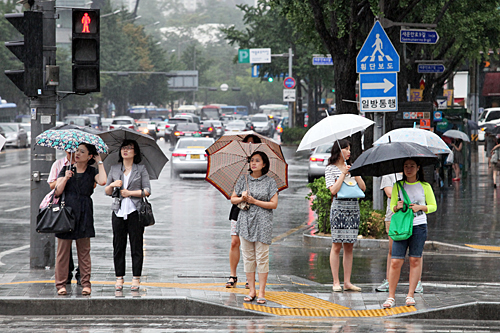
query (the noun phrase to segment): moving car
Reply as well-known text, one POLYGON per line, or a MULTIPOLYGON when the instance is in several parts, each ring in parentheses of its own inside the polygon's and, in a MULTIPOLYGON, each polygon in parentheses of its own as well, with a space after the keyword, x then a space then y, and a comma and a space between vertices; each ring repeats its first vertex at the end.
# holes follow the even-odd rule
POLYGON ((138 127, 133 118, 126 116, 122 116, 124 117, 118 117, 114 118, 109 126, 110 131, 111 130, 119 128, 127 128, 138 131, 138 127))
POLYGON ((247 130, 247 125, 245 121, 238 120, 234 120, 229 122, 225 125, 225 131, 228 132, 239 132, 247 130))
POLYGON ((179 139, 179 138, 184 137, 201 137, 202 134, 199 125, 195 123, 179 123, 174 126, 171 132, 170 136, 170 140, 172 145, 175 145, 179 139))
POLYGON ((211 120, 212 123, 216 130, 216 137, 221 137, 225 132, 224 126, 222 122, 217 120, 211 120))
POLYGON ((157 129, 156 124, 146 120, 137 120, 136 123, 138 127, 138 131, 142 133, 151 136, 156 142, 157 138, 157 129))
POLYGON ((217 131, 215 127, 212 122, 213 121, 207 120, 200 122, 200 127, 201 133, 203 137, 207 137, 216 138, 217 136, 217 131))
POLYGON ((268 118, 269 117, 265 114, 255 114, 250 117, 250 121, 252 122, 254 127, 254 131, 258 133, 272 138, 274 134, 275 129, 274 126, 274 121, 268 118))
POLYGON ((288 117, 283 117, 279 123, 276 129, 277 131, 279 136, 281 137, 282 134, 284 129, 287 128, 288 128, 288 117))
POLYGON ((331 151, 333 144, 329 143, 324 145, 318 146, 311 155, 309 159, 308 174, 308 181, 309 183, 313 182, 315 178, 319 178, 325 175, 325 169, 328 163, 328 160, 331 155, 331 151))
POLYGON ((24 147, 28 147, 27 133, 20 123, 0 123, 0 125, 5 133, 6 142, 5 143, 5 147, 12 146, 19 147, 17 148, 24 147))
POLYGON ((64 123, 66 124, 70 124, 85 127, 91 127, 91 122, 90 118, 86 116, 76 115, 69 115, 71 116, 66 116, 64 119, 64 123))
POLYGON ((207 148, 215 142, 213 138, 193 138, 180 138, 177 143, 172 153, 172 157, 170 162, 171 168, 171 177, 176 178, 182 173, 206 173, 208 164, 208 159, 205 150, 207 148))

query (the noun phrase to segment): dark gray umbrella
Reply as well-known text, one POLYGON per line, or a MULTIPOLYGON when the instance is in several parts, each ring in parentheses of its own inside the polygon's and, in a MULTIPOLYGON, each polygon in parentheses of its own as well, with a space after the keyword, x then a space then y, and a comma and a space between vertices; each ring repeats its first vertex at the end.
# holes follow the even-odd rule
POLYGON ((88 133, 98 135, 102 133, 102 131, 96 129, 91 127, 85 126, 80 126, 69 124, 66 124, 62 125, 51 128, 53 130, 63 130, 74 129, 82 131, 88 133))
POLYGON ((437 156, 427 148, 416 143, 402 142, 392 142, 379 145, 369 149, 361 154, 353 164, 349 171, 352 176, 382 176, 392 173, 403 172, 403 164, 406 159, 411 158, 418 159, 420 166, 432 165, 437 162, 437 156))
POLYGON ((100 136, 108 146, 109 150, 109 155, 103 158, 106 172, 108 172, 112 164, 117 164, 120 152, 120 148, 124 140, 135 140, 138 144, 140 148, 142 160, 140 164, 145 165, 151 180, 158 179, 160 173, 164 166, 168 161, 168 159, 152 137, 127 128, 119 128, 101 133, 100 136))

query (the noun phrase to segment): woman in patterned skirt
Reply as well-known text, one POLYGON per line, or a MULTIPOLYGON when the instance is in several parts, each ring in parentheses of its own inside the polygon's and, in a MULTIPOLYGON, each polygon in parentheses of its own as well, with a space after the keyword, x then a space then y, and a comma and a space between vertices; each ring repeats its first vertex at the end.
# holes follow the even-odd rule
MULTIPOLYGON (((349 172, 350 166, 348 163, 350 156, 350 143, 346 138, 338 141, 334 142, 325 172, 326 187, 330 190, 333 196, 331 207, 330 217, 332 240, 333 243, 330 255, 330 262, 333 279, 333 291, 338 292, 342 291, 339 278, 340 251, 343 246, 344 291, 361 291, 361 289, 350 282, 353 258, 353 244, 357 240, 360 217, 359 205, 357 199, 337 199, 336 195, 339 191, 346 176, 349 172)), ((362 191, 366 191, 366 186, 360 175, 354 178, 362 191)))

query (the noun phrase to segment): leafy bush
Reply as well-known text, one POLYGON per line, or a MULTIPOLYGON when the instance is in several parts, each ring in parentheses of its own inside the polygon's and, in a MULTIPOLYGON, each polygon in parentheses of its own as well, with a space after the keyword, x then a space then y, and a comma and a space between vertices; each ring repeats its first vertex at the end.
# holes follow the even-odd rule
MULTIPOLYGON (((306 199, 311 200, 311 209, 317 214, 318 233, 323 233, 328 234, 331 232, 330 221, 331 195, 330 190, 326 188, 325 177, 314 179, 314 182, 307 185, 307 187, 312 190, 306 197, 306 199)), ((365 237, 383 238, 385 234, 385 225, 384 220, 385 216, 385 212, 381 210, 372 210, 372 202, 368 200, 360 200, 360 219, 359 234, 365 237)))
POLYGON ((307 128, 285 128, 281 136, 281 142, 284 144, 291 144, 298 145, 307 131, 309 129, 307 128))

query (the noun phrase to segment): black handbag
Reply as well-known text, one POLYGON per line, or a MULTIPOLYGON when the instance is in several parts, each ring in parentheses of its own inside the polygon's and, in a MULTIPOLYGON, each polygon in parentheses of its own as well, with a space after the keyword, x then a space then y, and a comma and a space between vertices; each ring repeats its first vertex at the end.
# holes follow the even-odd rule
POLYGON ((141 189, 142 193, 142 198, 138 205, 137 209, 139 217, 139 221, 144 227, 151 226, 155 224, 155 221, 153 213, 151 204, 148 201, 145 196, 144 189, 141 189))
POLYGON ((37 216, 37 224, 36 231, 40 233, 63 233, 75 231, 75 218, 72 212, 72 208, 65 205, 65 196, 63 192, 58 203, 54 203, 54 200, 55 190, 47 207, 41 210, 37 216))

